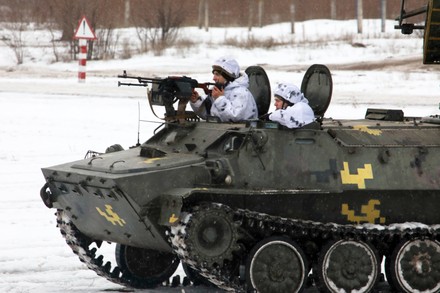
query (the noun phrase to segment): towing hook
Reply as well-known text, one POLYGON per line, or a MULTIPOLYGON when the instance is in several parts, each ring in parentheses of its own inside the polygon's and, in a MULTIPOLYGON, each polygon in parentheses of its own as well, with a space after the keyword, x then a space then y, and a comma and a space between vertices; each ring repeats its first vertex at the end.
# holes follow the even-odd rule
POLYGON ((41 199, 42 197, 43 202, 48 208, 52 208, 53 207, 53 203, 51 198, 52 194, 49 187, 49 183, 46 182, 42 188, 41 187, 40 194, 41 199))

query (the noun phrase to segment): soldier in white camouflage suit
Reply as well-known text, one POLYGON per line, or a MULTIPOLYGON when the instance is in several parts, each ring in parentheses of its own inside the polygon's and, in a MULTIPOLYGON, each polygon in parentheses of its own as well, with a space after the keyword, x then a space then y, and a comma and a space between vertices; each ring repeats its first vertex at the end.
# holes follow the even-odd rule
POLYGON ((218 86, 214 87, 210 96, 201 97, 195 90, 190 100, 192 109, 204 120, 208 115, 217 117, 223 122, 235 122, 248 120, 257 118, 258 112, 255 100, 248 88, 249 86, 249 79, 246 73, 240 73, 240 67, 236 60, 230 58, 222 57, 214 62, 212 67, 213 79, 218 86))
POLYGON ((274 93, 276 110, 269 115, 269 119, 277 122, 289 128, 298 128, 315 121, 315 117, 313 111, 309 105, 307 100, 298 88, 297 86, 287 83, 280 83, 277 87, 274 93))

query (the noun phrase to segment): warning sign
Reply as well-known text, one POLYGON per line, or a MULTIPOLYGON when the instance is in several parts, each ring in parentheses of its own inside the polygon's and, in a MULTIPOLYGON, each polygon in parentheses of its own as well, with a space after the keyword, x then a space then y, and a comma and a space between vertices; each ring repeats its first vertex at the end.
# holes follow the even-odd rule
POLYGON ((78 27, 75 32, 74 37, 76 39, 84 39, 95 40, 97 39, 96 36, 89 23, 85 16, 83 16, 83 17, 79 23, 78 27))

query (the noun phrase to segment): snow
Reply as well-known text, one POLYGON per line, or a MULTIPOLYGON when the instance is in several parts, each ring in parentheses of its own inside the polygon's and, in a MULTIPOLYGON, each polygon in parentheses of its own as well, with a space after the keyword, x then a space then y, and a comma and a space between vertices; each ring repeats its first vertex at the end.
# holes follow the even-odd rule
MULTIPOLYGON (((192 48, 169 48, 159 57, 150 52, 123 60, 87 61, 87 81, 83 84, 77 82, 77 61, 54 63, 47 30, 39 28, 25 32, 25 63, 16 67, 12 51, 2 44, 0 48, 0 228, 2 232, 0 247, 0 292, 98 292, 118 290, 120 286, 109 282, 87 269, 70 250, 56 227, 55 211, 46 208, 38 195, 44 181, 40 168, 82 158, 88 150, 102 151, 111 144, 119 143, 126 149, 137 141, 139 106, 141 120, 151 121, 140 123, 140 140, 145 141, 159 124, 147 105, 144 88, 132 87, 117 87, 117 75, 124 70, 133 75, 139 74, 152 76, 185 75, 195 78, 201 82, 211 81, 210 65, 221 54, 236 57, 243 69, 251 65, 260 64, 265 68, 272 85, 282 81, 291 81, 299 85, 308 66, 317 63, 326 64, 332 70, 334 87, 332 102, 325 116, 336 118, 362 118, 367 108, 402 108, 407 116, 425 116, 438 113, 440 76, 433 66, 422 66, 422 40, 414 36, 403 36, 393 29, 394 21, 387 22, 387 33, 380 33, 380 20, 364 20, 364 34, 358 35, 355 21, 314 20, 296 24, 296 34, 291 36, 289 23, 252 29, 251 33, 245 28, 212 28, 207 32, 193 28, 184 29, 181 34, 199 45, 192 48), (248 49, 222 45, 223 40, 232 38, 242 43, 250 39, 271 40, 285 44, 264 49, 260 48, 248 49), (364 44, 364 47, 354 47, 354 43, 364 44)), ((133 29, 118 30, 120 38, 129 40, 134 49, 137 45, 133 29)))

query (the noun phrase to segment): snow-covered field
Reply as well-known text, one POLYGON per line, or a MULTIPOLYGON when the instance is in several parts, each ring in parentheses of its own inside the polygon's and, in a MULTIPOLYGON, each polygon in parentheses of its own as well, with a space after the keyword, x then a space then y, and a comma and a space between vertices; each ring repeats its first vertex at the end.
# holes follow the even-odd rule
MULTIPOLYGON (((166 50, 161 57, 150 54, 136 55, 126 60, 88 61, 86 83, 77 83, 77 62, 51 63, 50 48, 35 44, 44 41, 45 31, 37 31, 26 35, 27 44, 25 63, 15 67, 12 50, 0 45, 0 229, 1 233, 0 252, 0 292, 100 292, 116 290, 122 288, 105 280, 86 268, 70 250, 56 227, 54 211, 46 208, 39 197, 39 190, 45 181, 39 168, 82 158, 88 150, 102 151, 116 142, 127 148, 136 143, 138 128, 138 106, 140 106, 140 119, 150 121, 140 123, 140 140, 144 142, 158 125, 147 104, 143 87, 117 87, 116 75, 125 70, 134 75, 166 76, 183 74, 196 78, 200 82, 211 81, 211 62, 221 55, 235 56, 243 68, 257 63, 266 69, 272 85, 282 81, 291 81, 300 84, 307 67, 315 63, 327 64, 333 74, 334 89, 332 102, 325 116, 336 118, 363 118, 367 107, 402 108, 407 116, 424 116, 438 113, 440 78, 437 68, 422 65, 422 40, 413 36, 402 36, 392 28, 393 22, 387 23, 387 33, 379 33, 380 21, 365 19, 364 34, 357 35, 354 21, 340 22, 321 20, 298 23, 295 36, 289 35, 288 24, 253 29, 251 33, 255 38, 274 38, 291 41, 292 45, 268 49, 240 49, 217 45, 226 37, 246 38, 249 33, 247 29, 212 29, 208 32, 186 29, 183 33, 200 43, 197 47, 180 51, 175 49, 166 50), (353 47, 352 43, 362 43, 366 47, 353 47)), ((133 38, 129 30, 123 30, 124 36, 133 38)))

